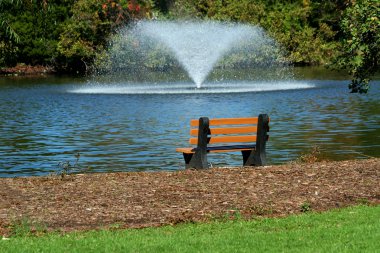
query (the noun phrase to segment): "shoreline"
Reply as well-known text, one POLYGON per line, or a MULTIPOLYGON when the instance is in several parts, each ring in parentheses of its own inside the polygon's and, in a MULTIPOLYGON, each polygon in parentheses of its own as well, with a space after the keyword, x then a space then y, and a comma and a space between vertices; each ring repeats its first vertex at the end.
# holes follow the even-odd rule
POLYGON ((25 76, 46 75, 53 75, 58 73, 54 71, 53 67, 48 66, 36 65, 15 65, 17 66, 13 67, 0 68, 0 76, 25 76))
POLYGON ((58 177, 36 177, 0 178, 0 235, 10 233, 10 228, 15 221, 20 221, 25 218, 36 224, 42 224, 50 231, 72 231, 111 228, 115 223, 122 228, 137 228, 177 224, 185 222, 203 222, 236 214, 247 219, 258 217, 282 217, 303 212, 302 207, 307 205, 310 210, 318 212, 360 204, 376 205, 380 204, 380 158, 373 159, 308 163, 297 163, 250 168, 216 168, 205 170, 184 170, 173 172, 126 172, 81 174, 69 175, 63 180, 58 177))

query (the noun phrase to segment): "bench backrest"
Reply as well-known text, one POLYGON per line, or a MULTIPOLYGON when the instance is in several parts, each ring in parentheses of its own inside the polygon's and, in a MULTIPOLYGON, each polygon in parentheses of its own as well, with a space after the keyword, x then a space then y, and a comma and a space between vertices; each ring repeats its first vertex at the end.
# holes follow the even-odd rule
POLYGON ((228 118, 210 119, 203 117, 198 120, 193 119, 190 124, 191 126, 189 143, 193 145, 197 145, 200 137, 199 133, 199 129, 203 129, 204 135, 207 134, 207 144, 224 143, 245 143, 247 142, 254 143, 257 141, 258 137, 257 137, 260 132, 265 132, 265 141, 268 139, 266 132, 269 131, 269 116, 263 114, 258 117, 246 118, 228 118), (259 127, 260 129, 264 128, 263 131, 259 131, 259 127), (202 125, 200 128, 200 124, 202 125))

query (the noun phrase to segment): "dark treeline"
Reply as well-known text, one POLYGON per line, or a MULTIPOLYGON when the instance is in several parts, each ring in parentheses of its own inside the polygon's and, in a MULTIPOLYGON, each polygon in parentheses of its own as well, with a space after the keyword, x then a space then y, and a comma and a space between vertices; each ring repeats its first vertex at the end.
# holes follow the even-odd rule
POLYGON ((97 0, 1 0, 0 5, 0 54, 0 66, 12 66, 16 64, 39 65, 47 65, 52 66, 59 72, 78 72, 83 73, 89 70, 97 55, 102 53, 105 49, 107 40, 111 34, 115 32, 118 27, 125 25, 135 19, 150 18, 152 5, 149 1, 97 0))
POLYGON ((379 52, 380 0, 333 0, 327 1, 315 0, 166 0, 0 0, 0 67, 10 67, 18 64, 52 66, 57 72, 82 73, 89 72, 94 63, 105 52, 109 38, 121 27, 140 19, 207 19, 248 23, 261 26, 284 47, 287 53, 286 57, 296 65, 327 65, 332 63, 339 68, 348 70, 359 83, 359 87, 367 82, 368 77, 379 67, 379 52))

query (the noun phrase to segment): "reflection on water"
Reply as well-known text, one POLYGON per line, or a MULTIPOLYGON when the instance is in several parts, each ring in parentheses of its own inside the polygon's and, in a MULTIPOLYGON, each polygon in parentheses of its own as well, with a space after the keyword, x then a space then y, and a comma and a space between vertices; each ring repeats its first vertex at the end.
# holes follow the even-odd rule
MULTIPOLYGON (((177 170, 183 168, 182 154, 174 152, 176 147, 187 146, 190 119, 202 116, 217 117, 235 117, 256 116, 260 113, 268 113, 271 118, 271 129, 268 150, 269 163, 274 164, 282 163, 296 158, 316 145, 320 147, 325 158, 337 160, 373 156, 380 157, 380 82, 373 84, 370 93, 366 95, 348 94, 347 81, 311 80, 303 81, 313 86, 306 89, 232 93, 155 94, 107 94, 71 93, 82 81, 57 79, 34 82, 30 80, 16 82, 12 79, 2 78, 0 84, 0 177, 15 176, 43 175, 58 169, 58 163, 62 161, 74 161, 77 151, 81 154, 80 163, 84 166, 89 166, 95 171, 177 170)), ((240 153, 225 154, 211 155, 210 160, 215 166, 241 165, 240 153)))

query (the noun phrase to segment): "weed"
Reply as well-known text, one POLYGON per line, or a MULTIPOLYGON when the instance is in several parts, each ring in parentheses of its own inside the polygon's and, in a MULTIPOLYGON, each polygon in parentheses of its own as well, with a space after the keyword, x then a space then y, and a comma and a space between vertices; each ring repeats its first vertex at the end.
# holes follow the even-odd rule
POLYGON ((79 165, 80 154, 78 153, 76 154, 75 155, 75 159, 74 163, 69 162, 71 161, 67 161, 59 162, 58 165, 59 169, 58 172, 57 172, 52 175, 60 176, 61 180, 63 180, 67 177, 66 176, 76 173, 82 173, 86 172, 91 169, 90 167, 84 168, 83 167, 79 165))
POLYGON ((226 212, 223 218, 223 220, 232 220, 236 221, 244 219, 241 217, 243 217, 240 211, 236 208, 232 208, 227 211, 226 212))
POLYGON ((272 207, 266 208, 264 206, 260 205, 254 205, 250 207, 249 210, 252 214, 261 216, 264 215, 269 215, 273 213, 273 211, 272 207))
POLYGON ((304 213, 311 211, 312 208, 310 203, 308 202, 304 202, 300 207, 300 211, 304 213))
POLYGON ((239 210, 235 208, 231 208, 229 209, 223 213, 222 213, 215 215, 215 214, 208 216, 209 220, 216 222, 236 221, 244 219, 243 218, 243 216, 239 210))
POLYGON ((115 224, 111 224, 106 227, 110 230, 114 230, 121 229, 123 225, 120 223, 113 223, 115 224))
POLYGON ((9 226, 10 230, 10 235, 13 237, 25 237, 35 235, 39 236, 47 233, 47 226, 39 222, 34 222, 29 219, 30 218, 24 217, 22 219, 16 220, 9 226))
POLYGON ((310 152, 306 153, 303 153, 300 157, 295 160, 296 163, 307 163, 309 164, 314 163, 320 160, 321 151, 319 146, 313 146, 310 152))
POLYGON ((366 198, 361 198, 357 200, 357 203, 361 205, 366 205, 366 206, 370 205, 370 201, 366 198))

